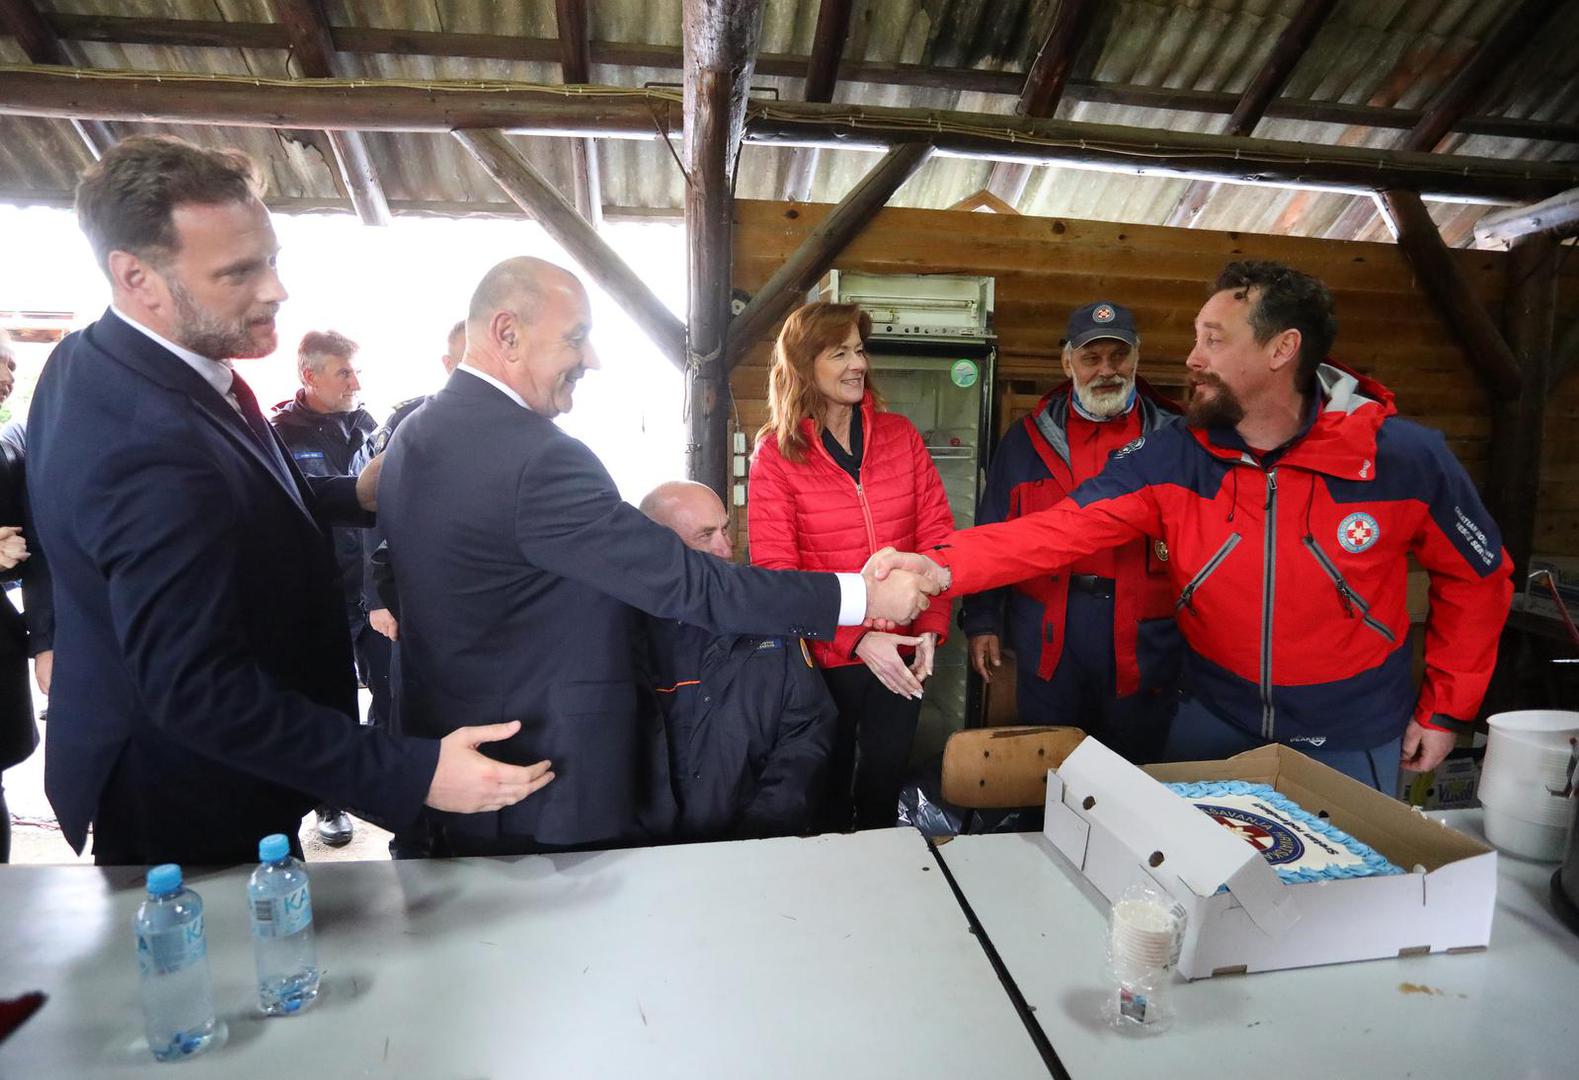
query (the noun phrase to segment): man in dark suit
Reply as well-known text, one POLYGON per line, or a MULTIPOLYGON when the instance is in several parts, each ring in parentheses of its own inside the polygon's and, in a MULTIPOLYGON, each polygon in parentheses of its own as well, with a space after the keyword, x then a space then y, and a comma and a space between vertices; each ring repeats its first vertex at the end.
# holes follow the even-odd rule
POLYGON ((541 260, 517 257, 495 266, 481 281, 469 307, 466 357, 442 389, 403 423, 386 452, 381 502, 391 568, 399 587, 403 723, 413 733, 441 735, 456 723, 522 720, 521 733, 491 748, 507 761, 553 759, 558 779, 545 793, 491 817, 437 816, 439 854, 487 854, 639 842, 671 832, 674 814, 660 720, 636 668, 638 609, 712 631, 830 638, 837 624, 879 619, 905 622, 927 603, 921 579, 779 572, 736 566, 686 548, 674 534, 620 500, 610 475, 590 450, 551 422, 570 408, 577 380, 596 365, 587 295, 576 276, 541 260))
POLYGON ((526 796, 552 778, 546 762, 522 769, 490 761, 475 747, 514 732, 514 725, 466 729, 440 742, 401 738, 357 724, 349 638, 327 525, 369 520, 378 468, 358 477, 304 479, 277 440, 229 359, 266 356, 276 348, 275 314, 286 294, 275 271, 277 244, 250 161, 234 151, 209 151, 170 137, 139 137, 120 142, 86 173, 76 195, 79 220, 112 287, 111 310, 57 347, 40 378, 30 417, 29 485, 38 537, 52 551, 56 655, 46 756, 46 789, 69 842, 80 851, 92 822, 96 863, 226 863, 253 860, 260 836, 279 831, 294 837, 304 812, 324 800, 397 826, 415 817, 423 803, 454 811, 497 810, 526 796))

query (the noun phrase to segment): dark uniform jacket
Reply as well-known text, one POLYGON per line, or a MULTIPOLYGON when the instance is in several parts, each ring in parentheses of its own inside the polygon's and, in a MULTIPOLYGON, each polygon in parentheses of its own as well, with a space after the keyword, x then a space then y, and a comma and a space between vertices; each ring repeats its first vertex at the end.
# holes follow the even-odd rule
MULTIPOLYGON (((292 457, 304 476, 323 477, 355 475, 357 457, 378 427, 373 417, 363 408, 332 414, 317 413, 306 404, 303 391, 298 391, 294 398, 276 405, 270 421, 290 451, 292 457)), ((336 560, 344 587, 348 611, 354 622, 360 614, 363 577, 362 528, 334 528, 333 533, 336 560)))
MULTIPOLYGON (((37 743, 27 661, 29 654, 27 629, 23 617, 7 596, 0 596, 0 770, 15 765, 30 755, 37 743)), ((24 526, 24 535, 31 551, 38 546, 25 520, 25 482, 22 453, 12 443, 0 441, 0 525, 24 526)), ((23 579, 31 566, 31 558, 9 571, 0 571, 6 581, 23 579)))
POLYGON ((811 826, 833 738, 837 711, 825 683, 800 638, 719 635, 673 620, 649 619, 654 687, 665 718, 672 779, 679 808, 677 836, 688 841, 801 834, 811 826))
POLYGON ((539 792, 496 814, 439 816, 446 831, 498 846, 571 845, 642 839, 673 830, 673 806, 660 718, 641 677, 639 609, 724 632, 832 637, 840 608, 840 587, 834 575, 785 573, 737 566, 686 548, 676 536, 621 499, 609 474, 589 448, 462 367, 438 393, 404 422, 389 445, 380 484, 379 509, 400 594, 401 724, 413 734, 442 735, 460 726, 521 721, 517 735, 488 745, 488 753, 515 764, 551 759, 557 779, 539 792))
POLYGON ((124 831, 129 814, 146 837, 141 862, 229 863, 254 856, 259 836, 293 829, 318 801, 346 807, 398 827, 415 818, 431 784, 439 746, 358 726, 351 649, 327 528, 371 521, 357 506, 353 478, 304 479, 258 415, 256 431, 212 386, 171 352, 109 312, 59 345, 41 375, 29 418, 28 482, 39 539, 49 552, 54 580, 56 657, 46 752, 46 789, 68 841, 81 851, 89 822, 114 815, 124 831))
MULTIPOLYGON (((380 557, 379 568, 375 570, 375 554, 386 540, 382 526, 376 523, 361 532, 363 609, 370 612, 381 608, 390 610, 398 615, 398 609, 392 599, 383 594, 392 591, 392 582, 381 590, 379 586, 380 575, 387 571, 387 558, 380 557)), ((395 431, 403 421, 428 400, 429 395, 422 395, 397 404, 385 422, 364 443, 353 459, 351 471, 358 476, 374 457, 384 452, 395 431)))

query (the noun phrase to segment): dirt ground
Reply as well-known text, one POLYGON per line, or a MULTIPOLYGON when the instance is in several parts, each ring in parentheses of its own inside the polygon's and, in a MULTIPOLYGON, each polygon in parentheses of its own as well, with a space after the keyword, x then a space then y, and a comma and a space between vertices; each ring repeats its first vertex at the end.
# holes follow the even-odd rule
MULTIPOLYGON (((40 725, 41 744, 26 761, 5 771, 3 780, 6 800, 12 819, 12 839, 11 862, 15 864, 91 864, 91 854, 76 855, 63 837, 44 792, 44 742, 48 737, 48 721, 40 725)), ((308 862, 384 860, 389 858, 387 846, 390 834, 377 826, 356 819, 352 843, 337 849, 323 844, 317 836, 315 815, 309 814, 303 820, 299 832, 305 856, 308 862)), ((47 699, 37 695, 35 687, 35 712, 40 715, 47 706, 47 699)), ((364 715, 369 697, 364 690, 361 695, 364 715)))

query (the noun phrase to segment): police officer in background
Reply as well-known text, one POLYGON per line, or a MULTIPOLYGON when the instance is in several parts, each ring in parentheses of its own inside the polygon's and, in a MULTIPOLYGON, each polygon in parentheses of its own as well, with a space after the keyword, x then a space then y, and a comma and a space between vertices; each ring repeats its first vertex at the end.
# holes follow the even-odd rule
MULTIPOLYGON (((335 331, 312 331, 303 336, 298 349, 298 372, 302 387, 291 400, 277 404, 270 421, 290 451, 300 471, 307 476, 347 476, 360 471, 352 464, 378 424, 359 403, 360 386, 355 358, 359 345, 335 331)), ((334 528, 334 546, 343 586, 358 675, 373 696, 368 721, 375 726, 386 725, 389 710, 388 640, 370 629, 362 598, 363 558, 361 528, 334 528)), ((352 820, 342 809, 322 806, 317 809, 319 839, 335 848, 349 843, 353 834, 352 820)))
MULTIPOLYGON (((965 598, 958 618, 969 639, 973 668, 989 683, 1000 662, 1004 634, 1016 655, 1018 723, 1078 726, 1139 765, 1160 759, 1177 698, 1175 687, 1181 649, 1168 573, 1166 544, 1154 537, 1144 537, 1082 558, 1066 569, 965 598)), ((1102 471, 1115 450, 1177 421, 1179 409, 1138 377, 1139 339, 1133 314, 1121 305, 1100 299, 1075 310, 1068 321, 1061 362, 1066 379, 1005 433, 993 457, 976 518, 977 525, 1011 520, 1057 505, 1079 485, 1102 471)))

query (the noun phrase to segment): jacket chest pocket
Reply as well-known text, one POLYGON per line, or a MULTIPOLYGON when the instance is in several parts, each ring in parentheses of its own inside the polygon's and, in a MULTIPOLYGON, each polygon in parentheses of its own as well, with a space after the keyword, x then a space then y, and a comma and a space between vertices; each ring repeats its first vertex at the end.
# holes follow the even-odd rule
POLYGON ((1182 589, 1175 606, 1175 611, 1187 609, 1194 615, 1193 596, 1217 571, 1242 539, 1241 533, 1232 533, 1182 589))
POLYGON ((1347 618, 1359 617, 1365 625, 1377 633, 1390 643, 1396 643, 1396 636, 1390 627, 1371 614, 1369 603, 1355 591, 1337 566, 1311 535, 1302 538, 1302 544, 1311 554, 1333 585, 1347 618))
POLYGON ((1011 493, 1009 517, 1013 518, 1025 516, 1055 506, 1067 497, 1067 493, 1061 485, 1050 479, 1044 479, 1016 486, 1011 493))

